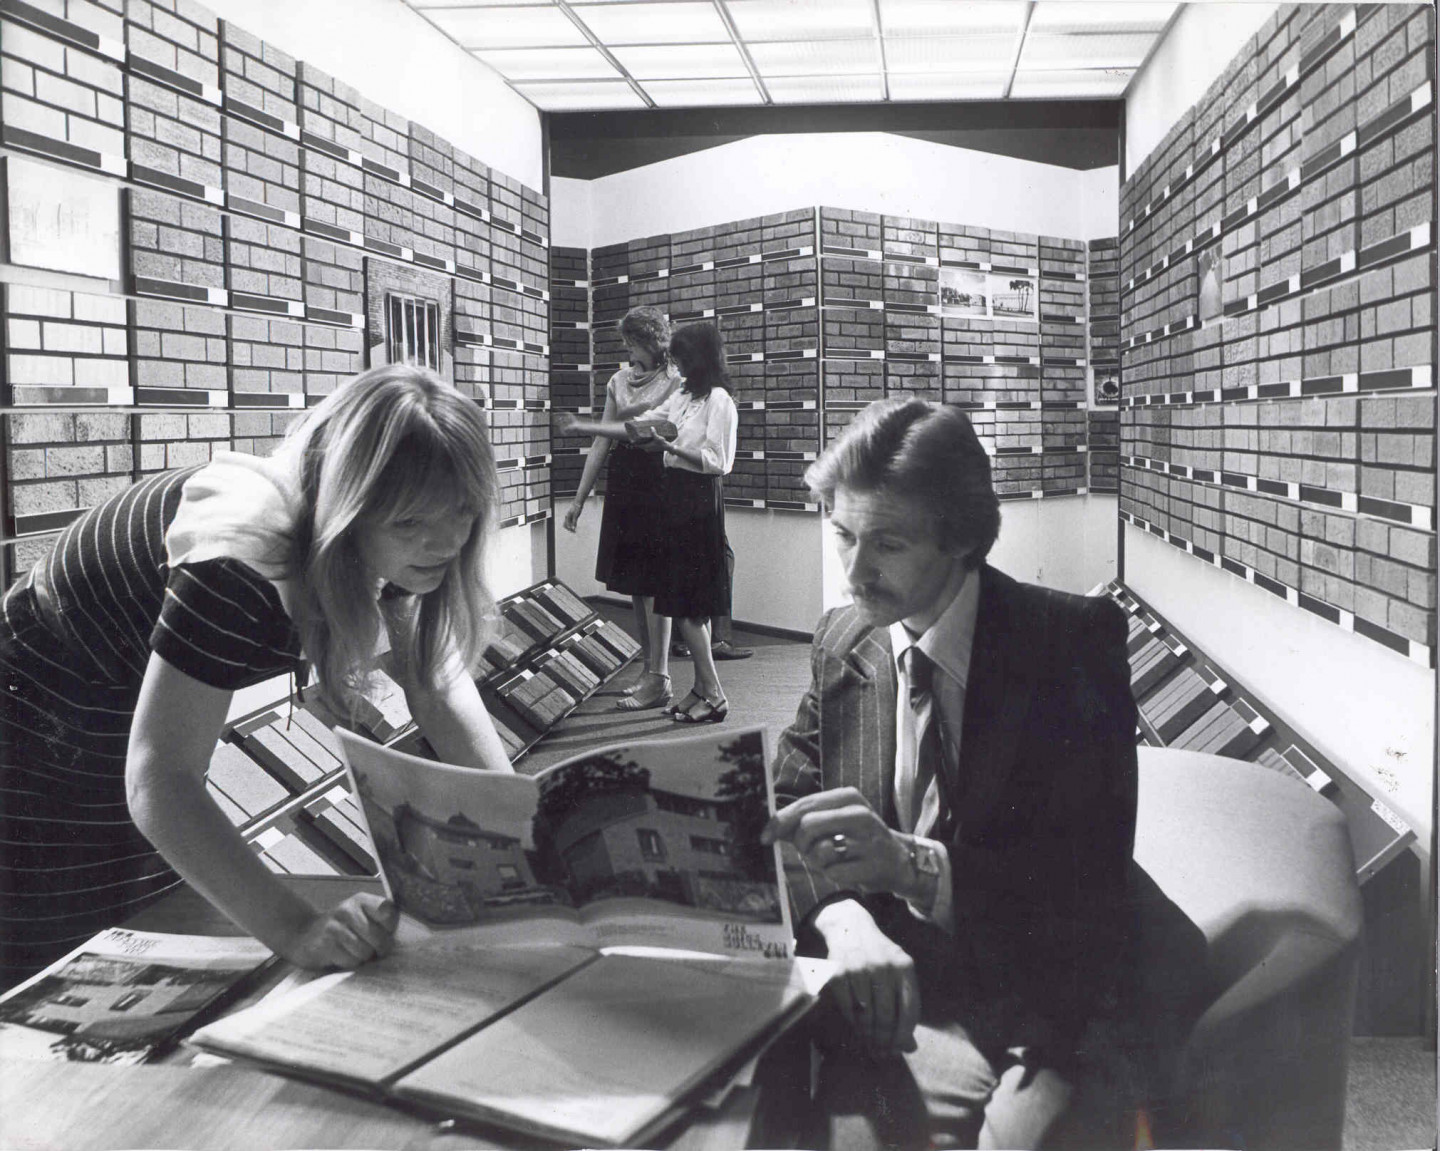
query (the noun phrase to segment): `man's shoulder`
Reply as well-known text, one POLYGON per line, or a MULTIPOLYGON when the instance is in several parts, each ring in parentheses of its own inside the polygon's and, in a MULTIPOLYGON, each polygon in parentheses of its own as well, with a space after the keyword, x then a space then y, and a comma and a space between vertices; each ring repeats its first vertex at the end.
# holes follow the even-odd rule
POLYGON ((1063 591, 1017 580, 987 565, 984 571, 983 589, 991 610, 1005 614, 1020 633, 1030 628, 1041 634, 1033 637, 1038 641, 1044 638, 1051 642, 1064 635, 1080 635, 1096 628, 1124 630, 1123 611, 1106 596, 1093 596, 1063 591))
POLYGON ((881 642, 888 646, 888 629, 878 629, 866 621, 852 605, 846 605, 826 611, 819 620, 814 633, 814 645, 834 655, 844 655, 871 641, 881 642))

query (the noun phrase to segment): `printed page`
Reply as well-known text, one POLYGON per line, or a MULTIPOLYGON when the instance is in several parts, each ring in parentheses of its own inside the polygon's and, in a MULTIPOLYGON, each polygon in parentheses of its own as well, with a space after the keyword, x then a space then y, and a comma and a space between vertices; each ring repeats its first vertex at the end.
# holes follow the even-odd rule
POLYGON ((273 958, 269 949, 248 937, 209 937, 145 932, 114 928, 101 933, 0 998, 0 1057, 121 1064, 141 1063, 174 1040, 196 1015, 217 1003, 243 979, 273 958))
POLYGON ((793 964, 697 956, 659 958, 635 954, 607 954, 399 1081, 394 1094, 551 1138, 583 1144, 627 1145, 765 1028, 808 1001, 804 977, 793 964))
POLYGON ((323 976, 279 999, 274 998, 199 1030, 190 1042, 205 1049, 308 1072, 331 1080, 380 1085, 435 1051, 593 958, 595 953, 572 948, 475 950, 446 944, 400 948, 385 959, 367 963, 357 970, 323 976))

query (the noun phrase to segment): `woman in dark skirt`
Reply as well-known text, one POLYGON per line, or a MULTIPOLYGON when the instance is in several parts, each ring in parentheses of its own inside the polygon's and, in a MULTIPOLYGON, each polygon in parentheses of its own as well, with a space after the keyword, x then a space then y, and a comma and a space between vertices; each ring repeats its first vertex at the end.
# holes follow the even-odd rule
POLYGON ((595 576, 611 591, 630 596, 644 661, 644 675, 616 707, 630 711, 668 705, 672 697, 668 665, 670 634, 670 619, 655 614, 653 602, 659 579, 660 496, 664 467, 660 456, 630 443, 625 425, 666 400, 679 385, 679 375, 668 356, 669 324, 658 309, 642 306, 630 309, 619 324, 630 362, 614 374, 607 385, 602 421, 582 421, 571 415, 560 419, 561 432, 594 435, 578 488, 562 524, 567 531, 574 532, 586 502, 608 457, 607 487, 598 543, 595 576))
POLYGON ((731 615, 730 585, 727 573, 722 478, 734 465, 738 424, 737 410, 724 384, 728 383, 720 335, 714 324, 690 324, 675 331, 669 351, 684 378, 680 388, 646 418, 674 426, 650 431, 646 446, 662 454, 664 460, 661 586, 655 597, 655 613, 673 618, 693 657, 695 677, 691 692, 668 710, 677 723, 720 722, 729 711, 711 652, 710 618, 731 615))

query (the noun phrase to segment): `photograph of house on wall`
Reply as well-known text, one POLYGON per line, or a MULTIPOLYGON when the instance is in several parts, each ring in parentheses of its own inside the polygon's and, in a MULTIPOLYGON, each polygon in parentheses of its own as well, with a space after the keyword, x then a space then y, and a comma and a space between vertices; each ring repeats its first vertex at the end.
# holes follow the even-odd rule
POLYGON ((460 929, 482 930, 498 942, 648 945, 788 956, 790 933, 777 847, 761 847, 757 837, 773 809, 763 731, 757 728, 671 741, 644 741, 589 752, 532 776, 485 773, 423 760, 341 733, 342 746, 390 896, 421 934, 460 929))
POLYGON ((1035 277, 1006 274, 951 267, 941 267, 939 278, 941 316, 963 318, 1038 322, 1038 294, 1035 277))

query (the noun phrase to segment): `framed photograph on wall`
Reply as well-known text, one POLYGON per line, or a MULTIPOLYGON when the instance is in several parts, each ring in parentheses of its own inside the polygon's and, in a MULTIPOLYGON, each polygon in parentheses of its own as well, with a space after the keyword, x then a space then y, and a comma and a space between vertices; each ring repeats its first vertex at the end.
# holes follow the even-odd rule
POLYGON ((1038 322, 1038 307, 1039 293, 1035 278, 1031 276, 1017 276, 989 273, 987 277, 988 283, 988 295, 991 302, 991 313, 994 319, 1018 320, 1038 322))
POLYGON ((942 316, 966 318, 989 318, 989 301, 987 277, 985 273, 952 267, 942 267, 939 272, 940 303, 942 316))

